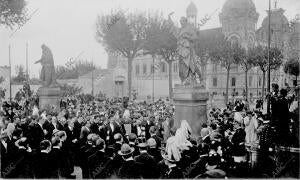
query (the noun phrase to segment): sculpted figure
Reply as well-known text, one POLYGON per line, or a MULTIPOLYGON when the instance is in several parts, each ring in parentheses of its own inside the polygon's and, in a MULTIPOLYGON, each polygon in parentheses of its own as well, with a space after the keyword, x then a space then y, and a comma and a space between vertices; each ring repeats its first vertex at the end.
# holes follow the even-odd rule
POLYGON ((47 46, 43 44, 41 47, 42 49, 42 55, 41 59, 35 62, 35 64, 40 63, 42 66, 41 75, 40 73, 40 78, 43 82, 45 87, 51 87, 55 86, 56 83, 55 78, 55 69, 54 65, 53 56, 51 50, 47 46))
POLYGON ((196 56, 194 48, 194 42, 197 38, 196 30, 194 26, 188 22, 187 18, 185 17, 180 18, 181 28, 176 27, 171 19, 171 15, 174 13, 170 13, 169 15, 169 19, 168 20, 172 28, 171 28, 174 35, 177 39, 177 44, 179 59, 179 75, 182 83, 185 84, 196 84, 197 82, 197 75, 200 80, 201 78, 201 72, 197 65, 196 60, 196 56))

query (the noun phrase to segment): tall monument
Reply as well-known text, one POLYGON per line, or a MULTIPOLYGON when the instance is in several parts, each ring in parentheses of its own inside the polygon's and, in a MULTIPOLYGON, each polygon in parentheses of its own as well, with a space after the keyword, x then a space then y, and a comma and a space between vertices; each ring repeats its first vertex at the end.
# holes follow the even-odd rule
POLYGON ((192 128, 192 134, 199 137, 202 124, 207 121, 207 102, 209 95, 201 81, 201 71, 199 67, 196 62, 196 56, 194 47, 194 43, 197 38, 196 20, 196 16, 197 10, 194 3, 191 3, 187 10, 187 16, 189 18, 183 17, 180 19, 181 27, 179 28, 175 27, 171 20, 172 12, 169 16, 169 22, 172 27, 173 33, 177 37, 177 42, 179 62, 179 76, 181 80, 181 84, 175 85, 174 91, 173 98, 175 105, 175 127, 179 127, 181 120, 187 120, 192 128), (188 10, 194 11, 191 14, 188 10))
POLYGON ((55 69, 53 57, 52 53, 50 49, 50 48, 43 44, 41 47, 42 49, 42 55, 41 59, 35 62, 35 64, 40 63, 42 66, 41 75, 40 73, 40 78, 43 82, 43 86, 38 89, 37 94, 39 97, 39 109, 51 109, 55 111, 59 110, 60 106, 59 102, 60 102, 61 93, 61 89, 59 87, 56 81, 55 73, 55 69))

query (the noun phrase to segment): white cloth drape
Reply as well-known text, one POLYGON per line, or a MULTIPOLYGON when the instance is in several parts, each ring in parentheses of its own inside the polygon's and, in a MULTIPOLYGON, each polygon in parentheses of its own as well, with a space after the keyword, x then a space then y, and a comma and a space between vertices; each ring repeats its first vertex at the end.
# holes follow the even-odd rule
POLYGON ((255 117, 251 117, 251 120, 248 116, 244 118, 244 122, 245 126, 246 138, 245 136, 246 143, 250 143, 251 144, 257 141, 257 133, 258 123, 256 118, 255 117))

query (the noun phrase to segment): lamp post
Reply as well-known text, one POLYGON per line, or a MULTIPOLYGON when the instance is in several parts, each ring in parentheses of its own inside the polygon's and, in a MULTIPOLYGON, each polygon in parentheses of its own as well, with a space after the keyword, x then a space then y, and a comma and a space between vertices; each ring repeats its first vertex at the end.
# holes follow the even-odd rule
POLYGON ((28 44, 26 41, 26 79, 28 83, 29 81, 29 76, 28 63, 28 44))
MULTIPOLYGON (((270 49, 271 33, 271 0, 269 0, 269 4, 268 19, 269 22, 268 27, 268 81, 267 90, 269 95, 270 95, 270 82, 271 84, 270 79, 271 81, 270 73, 270 49)), ((268 95, 267 102, 267 113, 270 118, 270 96, 269 97, 268 95)))
POLYGON ((152 97, 153 103, 155 99, 154 98, 154 81, 155 83, 154 78, 155 68, 154 64, 155 62, 155 58, 153 54, 152 59, 153 66, 153 70, 152 74, 153 72, 152 77, 152 97))
POLYGON ((10 95, 10 99, 11 109, 12 107, 12 94, 11 79, 11 46, 10 43, 8 49, 9 47, 9 87, 10 95))

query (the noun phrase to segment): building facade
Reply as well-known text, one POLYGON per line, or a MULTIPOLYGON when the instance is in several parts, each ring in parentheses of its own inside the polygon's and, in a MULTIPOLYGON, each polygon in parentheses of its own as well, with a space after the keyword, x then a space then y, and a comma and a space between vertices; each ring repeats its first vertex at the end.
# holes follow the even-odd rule
MULTIPOLYGON (((261 26, 257 29, 257 23, 259 15, 256 10, 255 5, 252 0, 227 0, 223 6, 222 10, 219 16, 221 27, 199 31, 199 36, 219 36, 224 35, 229 41, 239 43, 243 47, 247 49, 254 46, 259 45, 266 46, 268 38, 268 15, 264 19, 261 26)), ((171 68, 173 83, 172 89, 175 84, 180 84, 178 62, 173 62, 172 67, 168 67, 168 65, 162 58, 158 57, 154 59, 151 56, 147 55, 145 56, 134 58, 132 69, 132 88, 137 94, 138 99, 146 99, 153 96, 157 99, 161 97, 164 98, 169 96, 169 68, 171 68)), ((271 46, 275 46, 281 49, 284 54, 285 62, 290 55, 297 55, 299 58, 300 50, 300 24, 298 21, 294 26, 290 26, 289 22, 284 14, 284 10, 280 8, 275 8, 271 10, 271 46)), ((112 90, 107 90, 111 96, 127 95, 127 62, 126 58, 110 54, 108 60, 108 68, 112 73, 108 74, 111 78, 112 90), (120 81, 115 77, 120 76, 120 81)), ((223 100, 226 89, 226 70, 218 64, 214 64, 209 61, 204 68, 205 83, 207 89, 215 100, 223 100)), ((242 97, 245 91, 245 74, 242 68, 237 65, 233 65, 230 71, 229 84, 229 96, 233 95, 242 97)), ((258 68, 254 67, 248 73, 248 97, 252 99, 261 95, 263 80, 262 73, 258 68)), ((278 83, 280 87, 284 87, 286 83, 290 83, 289 79, 290 77, 283 72, 283 66, 279 69, 271 73, 271 82, 278 83)), ((197 6, 191 1, 186 10, 186 16, 190 24, 197 25, 197 6)), ((83 82, 88 82, 88 80, 83 80, 83 82)), ((89 87, 87 85, 82 87, 89 87)), ((109 85, 105 83, 105 86, 109 85)))
MULTIPOLYGON (((243 47, 247 49, 257 45, 267 46, 268 20, 268 16, 265 17, 260 28, 256 28, 259 15, 256 10, 255 5, 252 0, 227 0, 223 6, 222 10, 219 16, 221 27, 217 28, 202 30, 199 31, 200 35, 207 36, 220 36, 222 33, 229 41, 239 43, 243 47)), ((153 61, 150 55, 144 57, 136 58, 133 63, 133 88, 136 89, 140 98, 144 98, 153 94, 153 83, 154 85, 154 94, 155 98, 164 97, 168 97, 168 63, 162 62, 159 69, 153 73, 152 69, 153 61)), ((299 55, 299 46, 300 42, 299 29, 299 22, 291 27, 287 19, 284 14, 284 10, 280 8, 276 8, 271 11, 271 46, 275 46, 281 49, 285 57, 284 62, 291 55, 299 55)), ((226 70, 218 64, 214 64, 209 61, 205 68, 205 81, 206 87, 211 94, 214 94, 214 99, 223 99, 226 89, 226 70)), ((242 68, 237 65, 233 65, 230 71, 229 84, 229 95, 235 94, 242 97, 245 92, 245 74, 242 68)), ((248 97, 252 99, 261 95, 263 80, 262 73, 259 68, 253 67, 248 73, 248 97)), ((283 66, 279 69, 271 73, 271 83, 278 83, 280 87, 284 87, 286 83, 290 83, 289 79, 290 77, 283 72, 283 66)), ((192 1, 186 9, 186 15, 190 23, 197 25, 197 8, 192 1)), ((173 86, 180 83, 178 75, 178 62, 174 62, 172 68, 173 86)), ((267 84, 264 88, 266 92, 267 84)))

